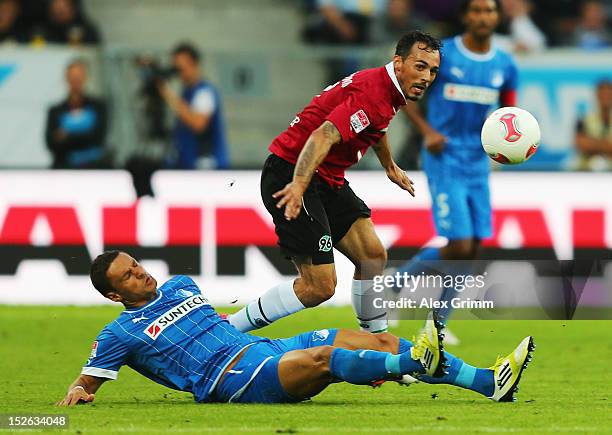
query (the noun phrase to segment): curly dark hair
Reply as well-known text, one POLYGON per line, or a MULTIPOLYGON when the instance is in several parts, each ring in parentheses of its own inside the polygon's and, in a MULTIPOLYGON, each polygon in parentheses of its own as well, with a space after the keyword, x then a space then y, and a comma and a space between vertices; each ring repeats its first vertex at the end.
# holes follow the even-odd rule
POLYGON ((121 252, 117 250, 110 250, 98 255, 92 263, 90 270, 90 279, 94 287, 105 297, 109 292, 114 290, 107 276, 107 272, 111 264, 121 252))
POLYGON ((416 30, 405 34, 400 38, 397 44, 395 54, 402 57, 403 60, 407 57, 415 43, 422 43, 429 49, 433 51, 439 51, 442 46, 441 40, 425 32, 416 30))

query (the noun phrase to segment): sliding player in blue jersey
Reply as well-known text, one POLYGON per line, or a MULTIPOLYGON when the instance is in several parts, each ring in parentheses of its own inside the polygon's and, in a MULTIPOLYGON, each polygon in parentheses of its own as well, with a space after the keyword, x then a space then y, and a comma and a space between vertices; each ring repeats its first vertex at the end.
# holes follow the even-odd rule
MULTIPOLYGON (((425 119, 416 103, 410 101, 405 107, 405 112, 424 137, 422 164, 427 177, 432 200, 432 210, 437 234, 448 239, 446 246, 439 248, 428 247, 419 251, 411 261, 399 268, 397 272, 416 275, 426 271, 423 262, 443 260, 475 260, 482 239, 492 236, 489 184, 489 159, 482 149, 480 137, 481 128, 489 112, 500 106, 516 106, 517 69, 511 56, 493 45, 492 36, 499 22, 499 2, 495 0, 462 0, 461 12, 466 32, 443 42, 441 66, 436 81, 431 85, 427 102, 427 114, 425 119)), ((448 301, 457 296, 453 287, 442 291, 441 300, 448 301)), ((464 269, 465 263, 454 262, 450 267, 464 269)), ((443 310, 440 314, 445 322, 450 310, 443 310)), ((465 269, 454 273, 466 273, 465 269)), ((450 343, 448 333, 445 340, 450 343)))
POLYGON ((381 380, 396 380, 409 373, 428 383, 442 383, 460 386, 477 392, 496 401, 512 401, 523 370, 530 358, 534 346, 532 337, 526 337, 513 352, 490 368, 475 368, 443 350, 439 323, 435 320, 427 320, 425 329, 415 343, 386 333, 377 334, 339 329, 322 329, 301 334, 291 338, 272 340, 240 332, 216 313, 193 280, 185 276, 176 276, 158 288, 157 283, 135 259, 123 252, 109 251, 97 257, 93 262, 90 275, 93 284, 106 298, 124 305, 126 309, 102 330, 93 345, 90 357, 77 379, 71 384, 65 397, 58 405, 67 406, 94 401, 94 395, 104 381, 117 378, 120 367, 126 365, 150 379, 167 387, 192 393, 197 402, 282 403, 301 401, 316 395, 332 383, 342 381, 362 385, 372 385, 381 380))

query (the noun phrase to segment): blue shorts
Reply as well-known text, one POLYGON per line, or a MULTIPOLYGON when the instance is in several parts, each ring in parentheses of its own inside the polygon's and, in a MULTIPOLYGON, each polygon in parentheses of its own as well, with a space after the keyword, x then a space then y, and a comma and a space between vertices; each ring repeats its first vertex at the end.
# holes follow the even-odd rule
POLYGON ((428 182, 432 200, 432 211, 437 234, 451 240, 457 240, 477 238, 484 239, 492 236, 492 228, 491 217, 492 213, 488 180, 488 176, 477 176, 471 179, 467 179, 452 177, 440 177, 428 176, 428 182))
POLYGON ((333 345, 338 329, 323 329, 305 333, 289 338, 257 342, 250 346, 233 368, 226 373, 212 395, 214 401, 223 402, 246 403, 287 403, 298 402, 302 400, 291 397, 282 387, 278 374, 278 364, 284 354, 293 350, 305 349, 320 346, 333 345))

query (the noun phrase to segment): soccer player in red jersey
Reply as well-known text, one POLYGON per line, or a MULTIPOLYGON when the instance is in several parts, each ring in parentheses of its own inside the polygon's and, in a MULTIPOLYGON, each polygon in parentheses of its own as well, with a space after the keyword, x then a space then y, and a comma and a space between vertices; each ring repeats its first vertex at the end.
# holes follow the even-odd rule
POLYGON ((265 326, 276 320, 305 308, 316 306, 332 297, 336 286, 333 246, 346 256, 355 266, 352 288, 352 301, 361 329, 375 333, 387 331, 387 314, 385 309, 375 309, 372 305, 374 276, 382 274, 387 258, 385 249, 374 231, 370 209, 352 190, 344 177, 345 170, 356 163, 369 147, 373 148, 389 179, 414 196, 413 183, 394 161, 386 137, 388 125, 397 112, 410 100, 418 101, 436 77, 440 66, 440 41, 424 32, 412 31, 399 40, 392 61, 381 67, 359 71, 328 87, 294 118, 287 130, 274 139, 270 147, 271 154, 266 161, 261 175, 261 190, 263 202, 273 218, 280 248, 296 265, 299 275, 297 279, 275 286, 228 319, 238 330, 247 331, 265 326))

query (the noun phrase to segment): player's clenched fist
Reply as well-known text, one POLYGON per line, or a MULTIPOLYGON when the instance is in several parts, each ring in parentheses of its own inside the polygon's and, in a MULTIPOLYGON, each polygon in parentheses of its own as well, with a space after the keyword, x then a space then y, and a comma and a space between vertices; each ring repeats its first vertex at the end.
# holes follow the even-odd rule
POLYGON ((387 171, 387 175, 390 180, 404 190, 408 191, 414 198, 415 194, 414 183, 406 174, 407 173, 395 164, 391 169, 387 171))
POLYGON ((284 215, 287 220, 292 220, 297 218, 301 210, 303 193, 305 189, 300 183, 292 182, 288 184, 281 190, 273 194, 272 197, 276 199, 280 199, 275 207, 280 208, 285 207, 285 211, 284 215))
POLYGON ((69 391, 64 399, 56 403, 56 406, 73 406, 79 403, 86 403, 94 401, 95 396, 94 394, 90 394, 81 386, 76 386, 69 391))

